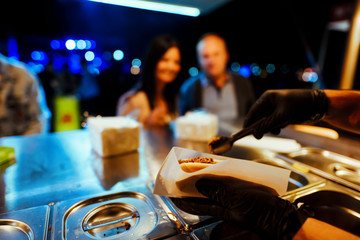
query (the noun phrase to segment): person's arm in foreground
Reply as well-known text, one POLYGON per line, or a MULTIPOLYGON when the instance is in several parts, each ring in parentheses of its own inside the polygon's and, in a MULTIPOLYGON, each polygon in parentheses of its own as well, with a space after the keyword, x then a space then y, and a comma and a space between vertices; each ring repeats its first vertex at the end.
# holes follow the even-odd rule
POLYGON ((354 132, 360 133, 360 91, 344 90, 324 90, 325 93, 328 99, 328 110, 325 116, 324 121, 325 121, 337 127, 354 132))
POLYGON ((270 90, 265 92, 256 102, 251 108, 245 119, 244 127, 249 126, 258 121, 263 121, 254 131, 254 136, 259 139, 266 133, 271 132, 276 134, 280 132, 280 129, 290 124, 295 124, 302 123, 309 120, 323 120, 337 127, 354 132, 360 133, 360 92, 348 90, 311 90, 295 89, 293 90, 270 90))
POLYGON ((288 201, 278 197, 269 189, 263 186, 229 177, 224 177, 220 178, 214 177, 203 177, 197 181, 195 185, 198 191, 207 198, 171 198, 175 205, 185 212, 198 215, 209 215, 224 220, 253 231, 261 235, 265 239, 309 239, 314 240, 321 239, 326 240, 355 239, 359 240, 360 238, 326 223, 317 220, 309 217, 316 216, 316 209, 309 208, 305 206, 299 208, 288 201))

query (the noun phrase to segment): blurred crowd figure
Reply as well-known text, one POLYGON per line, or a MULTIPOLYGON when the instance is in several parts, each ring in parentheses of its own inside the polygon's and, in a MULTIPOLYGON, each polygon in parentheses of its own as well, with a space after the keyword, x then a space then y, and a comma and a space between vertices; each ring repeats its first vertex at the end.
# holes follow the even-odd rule
POLYGON ((144 67, 140 84, 133 89, 124 94, 118 101, 117 115, 135 115, 139 122, 143 123, 145 127, 150 126, 162 126, 169 123, 177 116, 177 110, 178 112, 176 101, 178 88, 177 83, 177 78, 181 68, 181 56, 178 42, 173 38, 166 35, 162 35, 153 40, 148 50, 144 63, 144 67))
POLYGON ((45 95, 44 91, 39 84, 37 77, 26 68, 24 64, 15 60, 11 60, 3 55, 0 54, 0 123, 0 137, 18 135, 38 134, 47 131, 49 121, 51 114, 47 107, 45 95))
POLYGON ((224 39, 220 36, 214 33, 207 33, 201 37, 196 46, 198 61, 202 71, 198 76, 191 78, 184 82, 180 92, 180 111, 182 115, 189 111, 200 108, 204 109, 211 113, 218 115, 219 119, 227 121, 237 121, 241 118, 243 118, 255 100, 255 94, 251 82, 246 78, 236 73, 232 72, 227 69, 227 65, 229 60, 229 53, 224 39))

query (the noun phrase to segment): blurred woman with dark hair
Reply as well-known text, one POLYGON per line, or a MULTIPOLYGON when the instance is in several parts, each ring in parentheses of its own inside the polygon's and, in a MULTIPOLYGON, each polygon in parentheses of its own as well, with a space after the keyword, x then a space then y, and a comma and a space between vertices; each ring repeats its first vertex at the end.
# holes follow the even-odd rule
POLYGON ((179 46, 175 39, 165 34, 154 39, 149 48, 146 56, 140 86, 134 89, 129 91, 119 98, 117 109, 117 115, 137 114, 137 120, 147 126, 162 126, 168 124, 172 119, 176 117, 177 111, 177 107, 176 100, 178 88, 176 79, 181 69, 181 58, 179 46))

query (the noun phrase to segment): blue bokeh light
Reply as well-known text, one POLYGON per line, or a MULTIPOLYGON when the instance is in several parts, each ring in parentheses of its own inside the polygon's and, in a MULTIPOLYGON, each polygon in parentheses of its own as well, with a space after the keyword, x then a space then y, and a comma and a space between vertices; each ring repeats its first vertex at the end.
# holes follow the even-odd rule
POLYGON ((38 51, 33 51, 31 54, 31 58, 36 61, 40 61, 42 58, 42 56, 40 52, 38 51))
POLYGON ((113 56, 114 60, 119 61, 120 61, 124 58, 124 54, 122 50, 115 50, 113 54, 113 56))
POLYGON ((75 54, 73 55, 71 55, 68 62, 69 69, 72 73, 77 74, 81 72, 81 59, 79 55, 75 54))
POLYGON ((51 48, 55 50, 60 49, 61 45, 61 44, 59 40, 52 40, 50 43, 51 48))
POLYGON ((33 51, 31 54, 31 58, 35 61, 42 62, 43 64, 47 64, 48 62, 48 58, 45 52, 41 51, 33 51))
POLYGON ((95 56, 94 52, 90 51, 88 51, 85 53, 85 57, 86 61, 93 61, 95 57, 95 56))
POLYGON ((269 73, 274 73, 275 69, 276 69, 274 64, 268 64, 266 67, 266 71, 269 73))
POLYGON ((249 77, 251 76, 251 71, 249 66, 245 65, 243 66, 241 66, 239 70, 239 74, 243 76, 248 78, 249 77))
POLYGON ((90 40, 90 49, 95 49, 96 47, 96 42, 94 40, 90 40))
POLYGON ((302 76, 302 78, 305 82, 309 82, 313 83, 317 81, 318 79, 318 74, 315 72, 304 72, 302 76))
POLYGON ((66 48, 69 50, 74 50, 76 46, 76 42, 74 40, 70 39, 66 41, 65 44, 66 48))
POLYGON ((136 58, 132 60, 132 66, 139 67, 140 67, 142 63, 140 59, 136 58))
POLYGON ((188 74, 192 77, 196 77, 199 73, 198 69, 195 67, 191 67, 188 72, 190 73, 188 74))
POLYGON ((91 41, 89 40, 85 40, 86 47, 84 48, 87 49, 91 49, 91 41))
POLYGON ((234 72, 239 72, 240 68, 240 64, 237 62, 235 62, 231 64, 231 70, 234 72))
POLYGON ((76 48, 80 50, 84 50, 86 47, 86 42, 83 40, 81 39, 77 41, 76 44, 76 48))
POLYGON ((93 65, 97 68, 101 66, 102 62, 101 58, 99 57, 95 57, 93 61, 93 65))
POLYGON ((253 72, 253 75, 258 76, 261 74, 261 68, 260 67, 256 65, 257 66, 253 66, 251 69, 252 74, 253 72))

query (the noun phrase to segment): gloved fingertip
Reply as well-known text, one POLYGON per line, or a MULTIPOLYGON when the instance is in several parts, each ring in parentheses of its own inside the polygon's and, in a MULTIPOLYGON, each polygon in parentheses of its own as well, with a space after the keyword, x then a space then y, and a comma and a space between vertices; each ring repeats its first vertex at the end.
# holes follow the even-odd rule
POLYGON ((280 128, 278 128, 271 130, 271 133, 275 135, 276 135, 280 134, 281 130, 280 128))
POLYGON ((261 132, 254 131, 253 135, 256 139, 260 140, 263 136, 264 134, 261 132))

